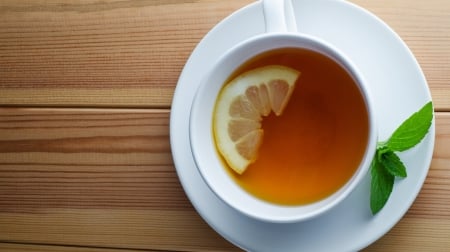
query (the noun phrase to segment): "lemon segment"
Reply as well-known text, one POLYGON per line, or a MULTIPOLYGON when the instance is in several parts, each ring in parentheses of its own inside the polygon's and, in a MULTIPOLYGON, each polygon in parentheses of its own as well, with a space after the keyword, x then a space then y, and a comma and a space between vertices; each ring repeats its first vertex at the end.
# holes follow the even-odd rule
POLYGON ((288 103, 294 89, 297 80, 300 75, 299 71, 285 66, 277 65, 270 65, 250 70, 239 75, 228 83, 226 83, 220 92, 217 99, 213 117, 213 130, 218 150, 229 166, 238 174, 242 174, 250 164, 256 161, 259 147, 262 143, 264 134, 261 124, 264 116, 268 116, 272 110, 277 116, 281 115, 288 103))

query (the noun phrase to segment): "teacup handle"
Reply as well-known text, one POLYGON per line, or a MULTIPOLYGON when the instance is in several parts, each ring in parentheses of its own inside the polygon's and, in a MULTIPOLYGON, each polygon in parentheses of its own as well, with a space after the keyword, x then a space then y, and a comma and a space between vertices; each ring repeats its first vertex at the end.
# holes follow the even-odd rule
POLYGON ((292 0, 262 0, 264 16, 265 20, 266 30, 267 33, 282 32, 297 32, 297 28, 294 11, 293 12, 292 0))

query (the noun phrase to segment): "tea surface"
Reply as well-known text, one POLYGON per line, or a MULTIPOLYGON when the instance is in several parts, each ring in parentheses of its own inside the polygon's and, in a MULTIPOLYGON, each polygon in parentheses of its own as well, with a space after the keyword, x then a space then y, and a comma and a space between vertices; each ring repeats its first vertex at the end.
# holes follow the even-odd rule
POLYGON ((352 176, 362 159, 368 139, 368 117, 364 101, 358 88, 351 77, 341 66, 330 59, 318 53, 307 50, 297 49, 281 49, 262 54, 247 62, 235 72, 231 78, 251 69, 262 66, 276 64, 287 66, 301 71, 301 75, 290 100, 283 114, 279 117, 272 114, 263 118, 262 127, 264 131, 264 137, 256 162, 250 165, 241 176, 228 168, 228 172, 239 185, 251 194, 259 198, 276 204, 291 205, 305 204, 317 201, 330 195, 343 186, 352 176))

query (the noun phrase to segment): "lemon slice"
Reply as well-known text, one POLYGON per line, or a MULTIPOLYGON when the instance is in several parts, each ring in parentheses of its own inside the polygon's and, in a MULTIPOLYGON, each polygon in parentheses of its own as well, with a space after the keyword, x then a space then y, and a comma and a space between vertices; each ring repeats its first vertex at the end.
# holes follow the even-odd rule
POLYGON ((279 65, 270 65, 250 70, 243 73, 238 76, 225 85, 218 95, 214 114, 213 129, 217 147, 220 153, 231 168, 238 173, 242 174, 250 164, 256 160, 259 148, 263 139, 263 130, 261 126, 262 118, 269 115, 272 110, 277 116, 281 115, 288 102, 295 87, 296 81, 301 72, 291 68, 279 65))

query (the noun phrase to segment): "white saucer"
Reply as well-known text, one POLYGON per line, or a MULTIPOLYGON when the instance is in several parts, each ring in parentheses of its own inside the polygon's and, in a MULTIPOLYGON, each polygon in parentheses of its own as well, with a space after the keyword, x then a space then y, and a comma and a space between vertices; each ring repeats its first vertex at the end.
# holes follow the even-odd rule
MULTIPOLYGON (((430 165, 433 151, 435 133, 434 122, 427 137, 416 147, 402 154, 401 157, 408 169, 408 175, 406 179, 396 181, 392 195, 383 210, 375 216, 371 214, 369 206, 370 184, 370 176, 343 202, 336 208, 314 219, 294 224, 273 224, 254 220, 242 215, 219 200, 202 179, 194 163, 189 142, 188 125, 191 104, 200 80, 214 60, 226 50, 242 40, 265 31, 263 12, 261 2, 256 2, 235 12, 212 29, 197 46, 185 66, 179 80, 173 99, 170 127, 170 134, 173 158, 179 178, 187 195, 198 212, 209 225, 229 241, 245 250, 258 251, 355 251, 366 247, 389 231, 405 214, 421 189, 430 165)), ((421 70, 413 55, 402 40, 385 24, 371 13, 346 1, 318 0, 294 0, 294 7, 299 31, 322 38, 333 44, 347 54, 354 63, 359 66, 371 86, 371 90, 374 94, 375 108, 379 121, 379 139, 385 141, 401 122, 431 99, 427 83, 421 70)))

